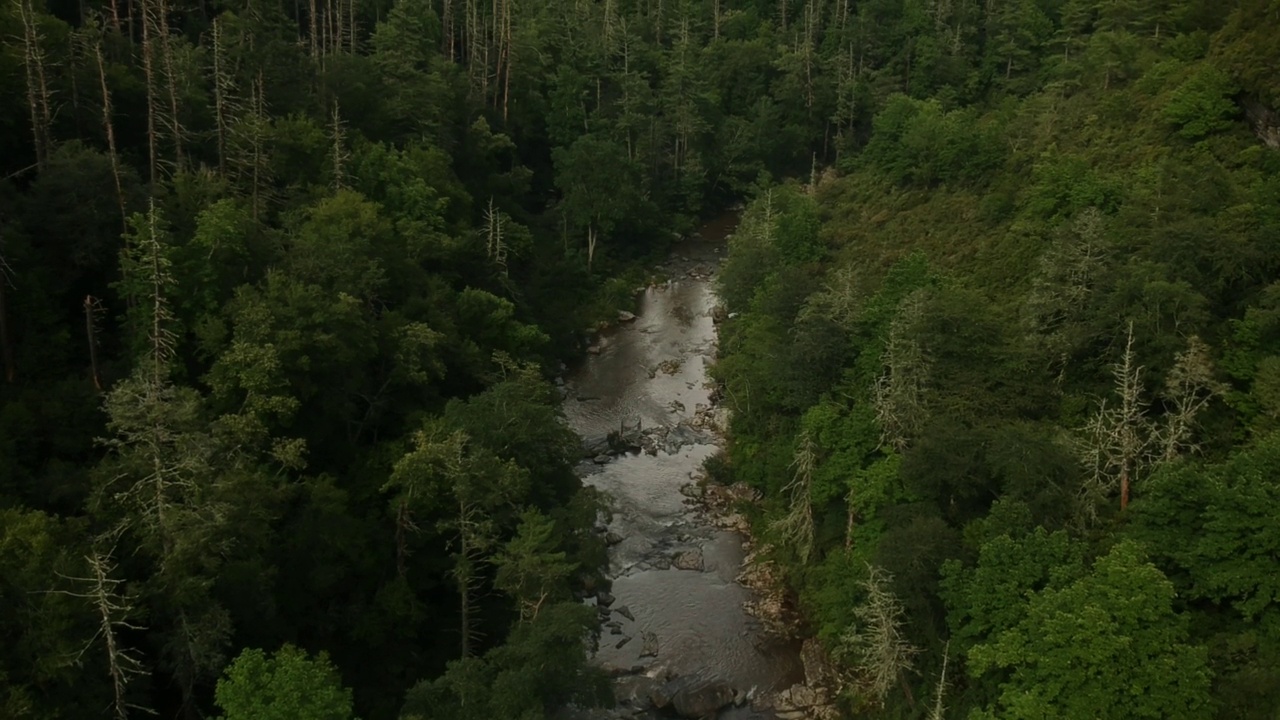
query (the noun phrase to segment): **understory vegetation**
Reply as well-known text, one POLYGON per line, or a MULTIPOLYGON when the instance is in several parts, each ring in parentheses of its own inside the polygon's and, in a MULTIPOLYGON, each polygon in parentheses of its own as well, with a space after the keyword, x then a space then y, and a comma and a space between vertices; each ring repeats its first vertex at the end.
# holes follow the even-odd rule
POLYGON ((788 578, 809 631, 821 639, 842 674, 840 705, 855 718, 1273 718, 1280 707, 1280 425, 1280 155, 1275 74, 1280 16, 1274 3, 1014 1, 994 3, 857 4, 896 12, 910 42, 867 60, 860 77, 876 110, 865 137, 806 183, 788 183, 755 194, 719 279, 728 311, 716 373, 733 414, 730 453, 716 475, 748 483, 765 494, 754 523, 788 578))

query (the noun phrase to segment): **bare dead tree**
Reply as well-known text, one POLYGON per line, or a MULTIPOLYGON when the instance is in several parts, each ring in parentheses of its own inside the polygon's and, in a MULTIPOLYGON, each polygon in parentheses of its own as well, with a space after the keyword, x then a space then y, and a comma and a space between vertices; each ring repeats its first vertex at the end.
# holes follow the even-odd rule
MULTIPOLYGON (((71 96, 72 118, 75 125, 77 137, 83 134, 80 114, 80 72, 83 60, 78 33, 72 32, 67 35, 69 71, 65 74, 70 83, 71 96)), ((86 22, 86 18, 82 8, 80 22, 86 22)))
POLYGON ((461 652, 462 658, 471 657, 476 643, 483 638, 475 622, 476 608, 476 594, 481 589, 482 576, 478 569, 483 560, 483 553, 491 543, 486 519, 477 507, 460 497, 458 501, 458 513, 457 524, 459 549, 455 556, 455 565, 453 572, 459 594, 461 652))
POLYGON ((935 687, 934 704, 929 714, 928 720, 945 720, 945 709, 944 700, 946 691, 948 686, 947 675, 949 656, 949 639, 944 646, 943 661, 938 681, 935 687))
POLYGON ((176 41, 171 32, 168 19, 169 11, 167 0, 151 0, 156 6, 152 16, 156 24, 155 32, 159 45, 167 99, 167 107, 163 117, 174 154, 174 172, 181 171, 184 167, 184 140, 185 130, 182 125, 180 107, 180 94, 178 90, 178 75, 174 58, 176 41))
POLYGON ((342 120, 338 101, 335 99, 332 110, 330 127, 331 141, 331 158, 333 166, 333 190, 341 190, 344 186, 346 163, 350 156, 346 148, 345 124, 342 120))
POLYGON ((598 244, 599 236, 599 232, 594 223, 594 222, 588 224, 587 232, 588 250, 588 265, 587 263, 588 272, 590 273, 593 263, 595 251, 598 244))
POLYGON ((2 239, 0 239, 0 358, 3 362, 6 382, 13 383, 16 376, 16 367, 11 337, 9 331, 7 305, 7 290, 11 280, 12 270, 6 261, 2 253, 3 247, 2 239))
POLYGON ((353 55, 357 54, 357 46, 359 31, 356 14, 356 0, 348 0, 348 20, 347 24, 349 53, 353 55))
POLYGON ((118 0, 110 0, 109 6, 110 8, 112 25, 112 29, 119 35, 122 31, 118 4, 118 0))
POLYGON ((223 16, 214 17, 212 25, 212 61, 214 105, 214 117, 216 129, 218 154, 219 172, 225 176, 227 172, 227 159, 231 119, 237 114, 236 91, 234 76, 227 67, 225 43, 223 32, 223 16))
POLYGON ((97 350, 98 346, 96 329, 97 323, 97 318, 101 311, 101 304, 100 300, 90 295, 86 295, 83 302, 85 321, 86 336, 90 360, 91 378, 96 390, 100 392, 103 390, 99 368, 97 350))
POLYGON ((515 0, 502 0, 502 11, 498 34, 501 51, 498 58, 501 69, 502 87, 502 115, 504 124, 508 118, 510 95, 510 82, 512 62, 512 4, 515 0))
POLYGON ((782 491, 789 496, 789 508, 787 514, 773 523, 772 527, 788 542, 793 545, 802 561, 807 561, 812 551, 815 528, 811 497, 812 475, 817 463, 816 448, 807 430, 799 436, 791 467, 795 468, 793 479, 782 491))
POLYGON ((141 631, 146 628, 131 623, 135 608, 133 599, 122 591, 123 580, 112 577, 116 567, 110 550, 104 555, 96 551, 85 557, 90 572, 88 577, 63 577, 85 587, 79 591, 56 591, 62 594, 89 600, 98 618, 98 625, 94 635, 79 653, 77 659, 84 656, 100 638, 104 642, 114 694, 113 715, 116 720, 127 720, 130 709, 153 714, 151 710, 129 703, 127 699, 128 684, 134 678, 148 674, 137 651, 124 646, 119 639, 120 633, 141 631))
POLYGON ((409 536, 418 534, 421 530, 414 520, 411 508, 412 496, 401 497, 396 507, 395 528, 397 575, 403 579, 406 575, 407 561, 411 553, 409 546, 409 536))
POLYGON ((901 688, 910 706, 914 709, 915 702, 905 675, 912 669, 914 660, 919 650, 908 641, 903 628, 904 608, 890 588, 893 576, 879 567, 868 565, 868 575, 862 584, 867 599, 853 611, 858 621, 842 634, 835 654, 849 660, 855 669, 854 683, 882 705, 896 684, 901 688))
POLYGON ((157 24, 154 19, 153 3, 157 0, 140 0, 142 17, 142 57, 147 109, 148 167, 150 185, 155 186, 159 179, 158 122, 159 109, 157 99, 157 72, 155 66, 155 35, 157 24))
POLYGON ((482 232, 486 241, 486 257, 495 264, 503 277, 507 277, 507 246, 505 241, 506 215, 496 208, 492 196, 484 213, 485 228, 482 232))
POLYGON ((257 221, 264 212, 269 198, 270 166, 267 144, 270 124, 262 74, 261 71, 251 83, 247 105, 242 108, 238 103, 228 105, 227 131, 228 143, 228 170, 230 175, 242 188, 247 187, 252 217, 257 221))
POLYGON ((883 373, 873 385, 873 403, 881 430, 881 442, 899 451, 904 450, 910 442, 922 429, 928 414, 925 398, 931 362, 917 337, 916 328, 923 317, 928 290, 918 289, 902 300, 891 322, 888 336, 882 356, 883 373))
POLYGON ((51 127, 50 93, 46 77, 46 59, 43 47, 43 37, 39 29, 38 22, 31 0, 18 0, 17 5, 23 28, 23 62, 25 70, 28 102, 33 141, 37 164, 41 170, 45 167, 52 142, 51 127))
POLYGON ((1087 423, 1077 444, 1077 451, 1089 474, 1081 490, 1086 520, 1093 520, 1100 501, 1118 487, 1121 511, 1127 509, 1132 483, 1137 476, 1145 474, 1151 463, 1151 451, 1155 437, 1154 428, 1147 414, 1149 403, 1143 396, 1145 392, 1142 381, 1143 367, 1137 364, 1133 348, 1133 325, 1129 322, 1126 344, 1120 361, 1113 366, 1114 391, 1119 401, 1110 407, 1105 401, 1087 423))
POLYGON ((813 76, 820 18, 820 4, 814 0, 806 0, 804 11, 804 26, 802 47, 805 71, 806 107, 811 114, 815 100, 813 76))
POLYGON ((1103 280, 1111 254, 1111 247, 1107 238, 1104 215, 1095 208, 1087 208, 1075 219, 1070 228, 1048 247, 1040 259, 1025 306, 1024 320, 1030 337, 1050 356, 1057 358, 1060 373, 1065 372, 1070 353, 1079 341, 1078 322, 1103 280))
POLYGON ((1161 447, 1161 461, 1168 462, 1187 452, 1195 452, 1199 449, 1191 440, 1195 425, 1195 418, 1214 398, 1224 395, 1227 389, 1224 384, 1216 380, 1208 346, 1199 338, 1195 336, 1188 339, 1187 349, 1177 354, 1174 367, 1170 372, 1163 395, 1168 406, 1164 426, 1158 431, 1158 441, 1161 447))
POLYGON ((453 10, 454 0, 442 0, 442 13, 441 18, 443 30, 442 37, 443 52, 447 61, 452 62, 456 61, 455 32, 455 21, 453 15, 453 10))
POLYGON ((101 97, 103 131, 107 141, 108 151, 118 203, 121 215, 122 229, 127 231, 127 213, 123 188, 121 165, 116 142, 113 118, 112 99, 110 89, 108 85, 102 48, 102 33, 95 20, 91 20, 86 26, 86 42, 92 45, 92 53, 95 59, 101 97))
POLYGON ((482 98, 487 96, 488 70, 487 45, 483 20, 481 13, 479 0, 465 0, 466 19, 465 36, 465 43, 468 59, 467 63, 468 73, 473 90, 477 91, 482 98))

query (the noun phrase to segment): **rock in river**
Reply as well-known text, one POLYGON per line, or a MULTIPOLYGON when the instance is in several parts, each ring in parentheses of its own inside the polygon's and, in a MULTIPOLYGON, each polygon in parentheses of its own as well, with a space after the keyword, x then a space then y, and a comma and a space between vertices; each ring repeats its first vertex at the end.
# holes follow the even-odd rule
POLYGON ((702 571, 704 568, 703 556, 700 550, 688 550, 680 553, 673 558, 673 564, 676 568, 681 570, 702 571))
POLYGON ((650 700, 656 708, 673 710, 681 717, 695 719, 715 717, 719 710, 733 703, 735 693, 732 687, 720 680, 709 680, 694 678, 680 678, 670 682, 660 688, 655 688, 650 695, 650 700))
POLYGON ((647 631, 642 633, 642 649, 639 657, 657 657, 659 652, 659 643, 658 636, 652 632, 647 631))
POLYGON ((601 607, 608 607, 615 602, 615 597, 608 592, 602 591, 597 594, 597 604, 601 607))

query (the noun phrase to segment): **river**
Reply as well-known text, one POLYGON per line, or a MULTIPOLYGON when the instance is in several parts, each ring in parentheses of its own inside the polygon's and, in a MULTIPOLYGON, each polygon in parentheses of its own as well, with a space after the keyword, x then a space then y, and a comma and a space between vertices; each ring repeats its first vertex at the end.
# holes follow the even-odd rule
POLYGON ((707 371, 715 356, 716 328, 712 313, 717 304, 712 278, 733 220, 723 219, 704 228, 702 237, 681 243, 656 271, 662 279, 641 292, 634 318, 601 335, 585 360, 565 377, 565 412, 573 429, 597 447, 608 432, 624 430, 647 447, 585 460, 581 468, 585 482, 603 491, 612 500, 613 514, 609 527, 612 612, 601 613, 606 623, 594 661, 620 675, 614 685, 623 709, 610 716, 650 717, 648 701, 650 691, 668 677, 718 680, 736 691, 741 707, 728 706, 719 716, 726 719, 773 718, 765 702, 743 702, 747 697, 760 699, 795 682, 802 673, 794 645, 772 640, 743 608, 752 593, 736 581, 744 556, 742 536, 717 527, 694 497, 703 462, 720 449, 707 371))

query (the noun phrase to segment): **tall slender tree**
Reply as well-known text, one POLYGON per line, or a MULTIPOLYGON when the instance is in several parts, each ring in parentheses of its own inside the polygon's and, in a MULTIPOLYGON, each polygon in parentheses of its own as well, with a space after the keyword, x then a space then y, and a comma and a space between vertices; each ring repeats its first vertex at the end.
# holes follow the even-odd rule
POLYGON ((23 63, 25 70, 27 98, 36 163, 37 167, 44 168, 48 158, 52 141, 52 130, 51 94, 46 74, 47 62, 37 15, 31 0, 16 0, 23 29, 23 63))

